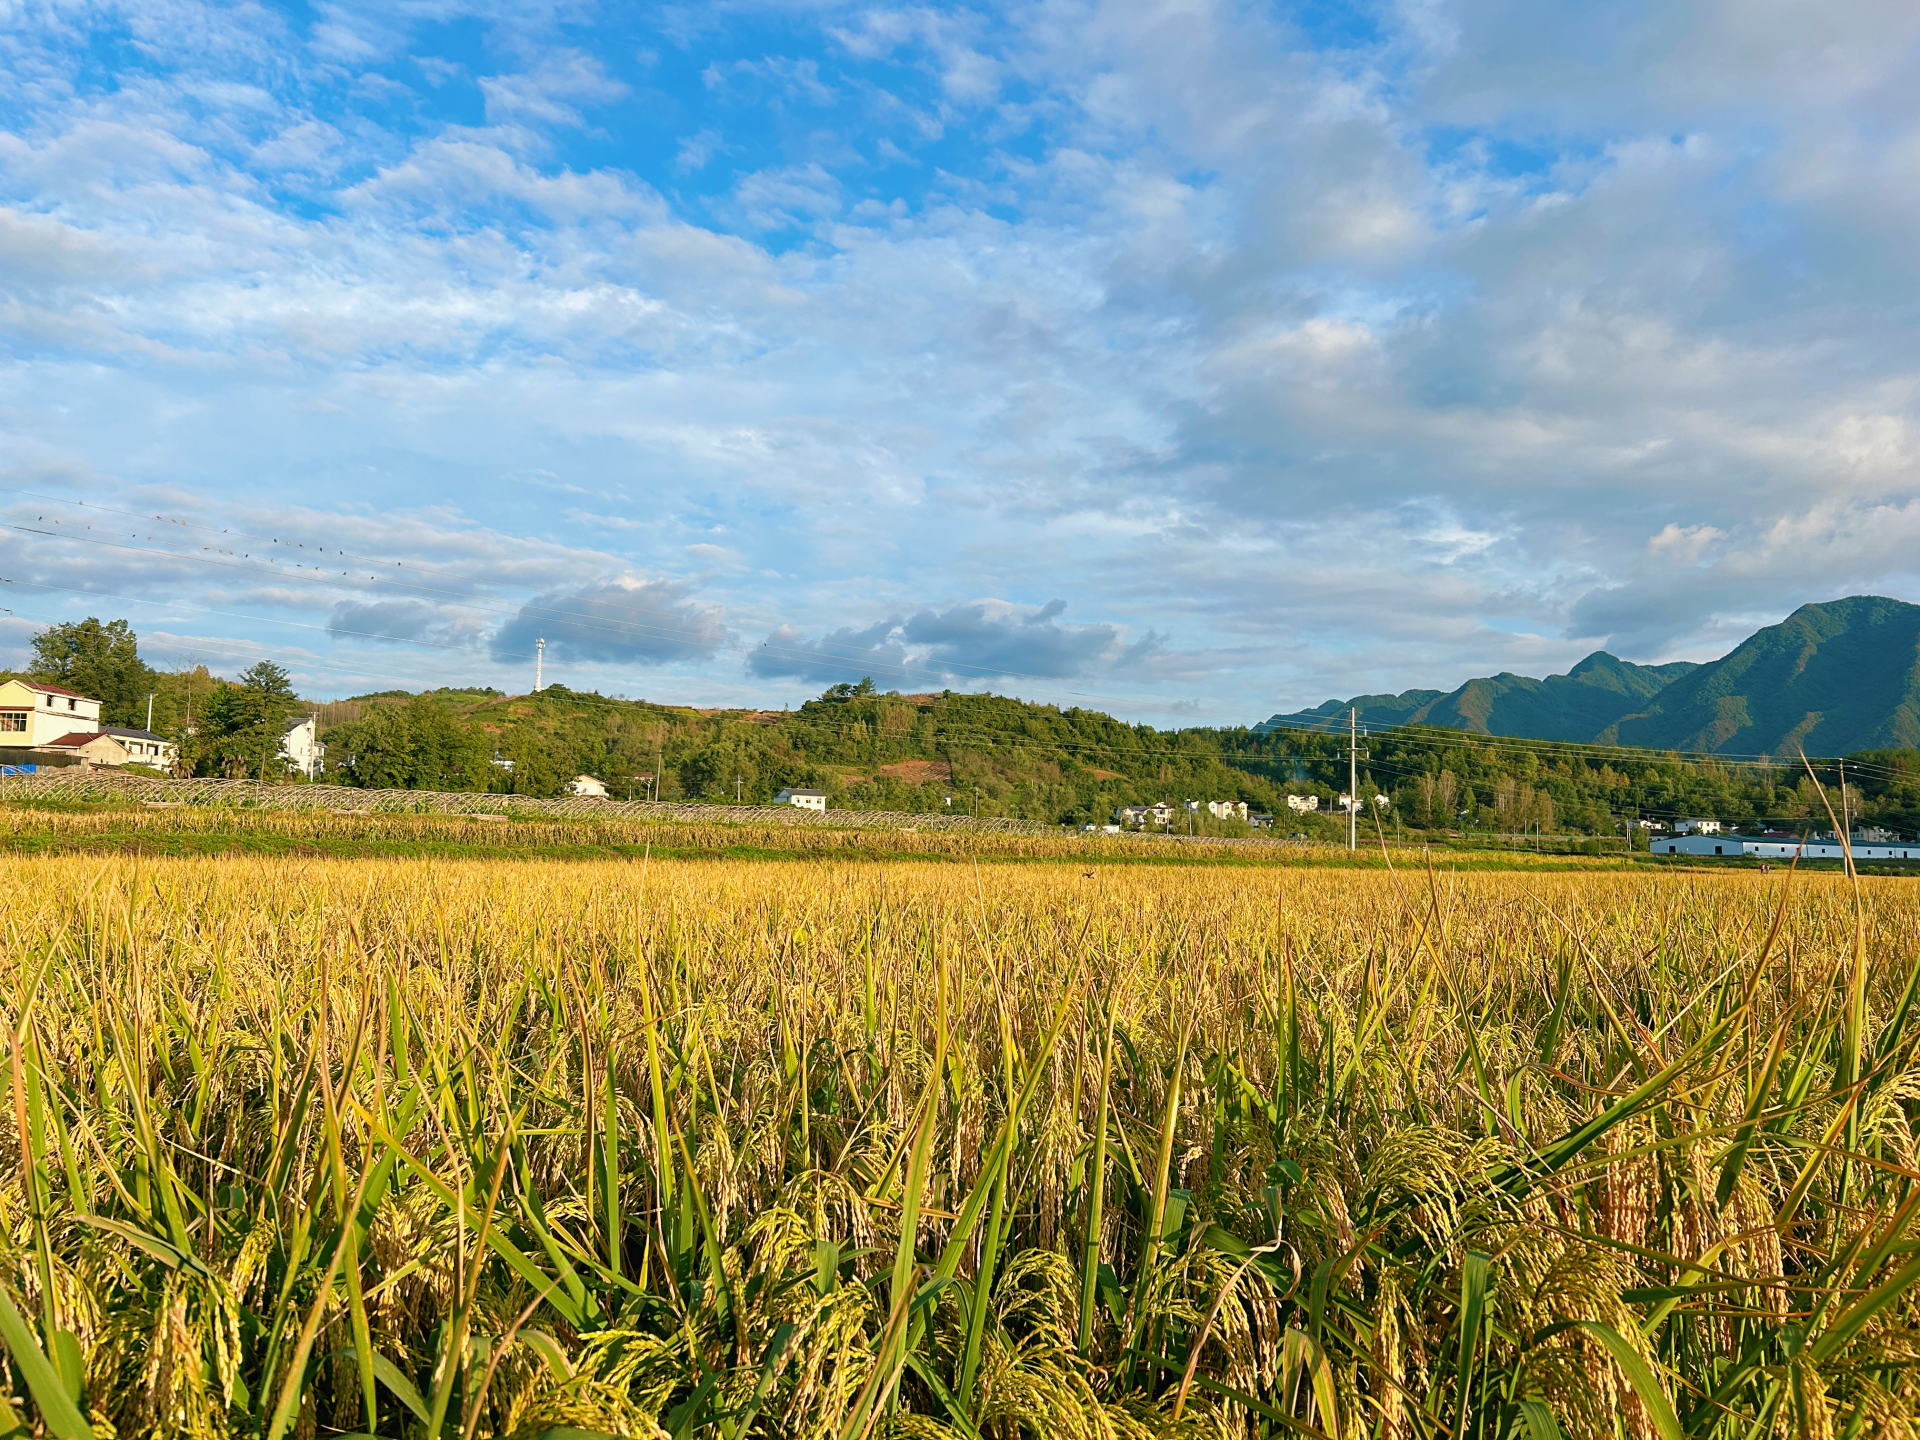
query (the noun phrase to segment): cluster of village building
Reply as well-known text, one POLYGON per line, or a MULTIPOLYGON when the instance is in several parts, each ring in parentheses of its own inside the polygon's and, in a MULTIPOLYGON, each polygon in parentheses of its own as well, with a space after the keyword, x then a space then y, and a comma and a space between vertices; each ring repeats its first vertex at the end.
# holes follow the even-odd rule
MULTIPOLYGON (((0 770, 21 773, 60 767, 114 768, 137 765, 173 774, 180 766, 178 744, 148 729, 101 724, 102 701, 62 688, 14 678, 0 684, 0 770)), ((321 771, 325 747, 318 741, 316 716, 306 715, 282 723, 279 757, 283 765, 312 777, 321 771)))
POLYGON ((1724 858, 1839 860, 1850 854, 1853 861, 1920 860, 1920 842, 1902 840, 1897 833, 1882 826, 1862 825, 1850 830, 1845 846, 1836 834, 1801 834, 1774 828, 1740 832, 1711 818, 1689 818, 1675 822, 1670 835, 1654 837, 1650 842, 1651 853, 1724 858))

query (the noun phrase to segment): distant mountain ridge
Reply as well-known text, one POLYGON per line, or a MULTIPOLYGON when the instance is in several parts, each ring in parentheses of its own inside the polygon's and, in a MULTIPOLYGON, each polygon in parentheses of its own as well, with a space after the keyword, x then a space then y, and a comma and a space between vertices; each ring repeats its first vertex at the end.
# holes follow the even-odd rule
POLYGON ((1331 700, 1310 710, 1275 716, 1255 728, 1261 731, 1284 728, 1343 729, 1350 711, 1357 707, 1362 726, 1429 724, 1487 735, 1585 741, 1628 716, 1645 712, 1652 697, 1695 667, 1690 661, 1656 666, 1636 665, 1601 651, 1584 658, 1566 674, 1537 679, 1508 672, 1469 680, 1453 691, 1410 690, 1397 695, 1367 695, 1344 701, 1331 700))
POLYGON ((1368 695, 1269 718, 1255 729, 1340 729, 1355 706, 1362 726, 1432 725, 1485 735, 1749 755, 1838 755, 1866 749, 1920 747, 1920 606, 1883 597, 1861 596, 1803 606, 1781 623, 1762 629, 1719 661, 1638 666, 1600 650, 1562 674, 1538 679, 1506 673, 1470 680, 1452 691, 1410 690, 1397 695, 1368 695))
POLYGON ((1920 747, 1920 606, 1883 597, 1862 596, 1801 607, 1782 623, 1762 629, 1720 660, 1694 670, 1657 694, 1642 715, 1622 719, 1613 738, 1624 744, 1736 754, 1839 755, 1867 749, 1920 747))

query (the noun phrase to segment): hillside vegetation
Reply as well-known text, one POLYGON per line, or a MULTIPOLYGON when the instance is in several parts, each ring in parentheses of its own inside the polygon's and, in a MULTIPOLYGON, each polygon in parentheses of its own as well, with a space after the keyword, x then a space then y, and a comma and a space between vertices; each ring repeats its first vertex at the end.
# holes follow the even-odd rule
POLYGON ((1832 754, 1872 748, 1920 746, 1920 606, 1878 597, 1856 597, 1827 604, 1803 606, 1781 624, 1761 630, 1719 661, 1689 673, 1658 693, 1643 716, 1622 720, 1614 737, 1625 743, 1754 754, 1832 754))
POLYGON ((1432 725, 1490 735, 1565 741, 1591 741, 1628 715, 1643 711, 1652 696, 1697 667, 1685 662, 1656 666, 1635 665, 1599 650, 1578 663, 1566 674, 1538 679, 1507 673, 1469 680, 1452 692, 1415 689, 1396 695, 1370 695, 1328 702, 1309 710, 1274 716, 1257 727, 1263 731, 1282 728, 1335 730, 1346 725, 1350 711, 1358 709, 1358 724, 1371 730, 1394 725, 1432 725))
POLYGON ((1257 728, 1336 729, 1356 707, 1361 725, 1372 729, 1405 724, 1434 725, 1491 735, 1792 759, 1800 752, 1831 757, 1865 750, 1920 747, 1920 606, 1881 597, 1862 596, 1803 606, 1779 624, 1762 629, 1726 656, 1709 664, 1635 665, 1597 651, 1564 674, 1540 680, 1508 674, 1470 680, 1453 691, 1410 690, 1397 695, 1365 695, 1271 718, 1257 728))
MULTIPOLYGON (((553 793, 573 773, 596 774, 624 795, 631 777, 659 773, 661 797, 766 802, 783 786, 821 787, 835 807, 923 812, 955 810, 1073 824, 1108 822, 1118 805, 1166 798, 1232 799, 1280 817, 1282 831, 1328 839, 1342 829, 1326 813, 1348 780, 1344 736, 1204 727, 1169 731, 1127 724, 1104 714, 970 694, 897 695, 842 685, 793 712, 699 711, 612 700, 553 687, 534 696, 511 697, 463 692, 369 697, 333 710, 347 716, 326 730, 334 776, 363 785, 553 793), (1296 816, 1284 804, 1288 793, 1319 796, 1320 814, 1296 816), (511 772, 489 763, 495 753, 515 761, 511 772)), ((1798 767, 1721 764, 1642 750, 1536 748, 1429 726, 1368 739, 1361 794, 1387 794, 1390 834, 1414 829, 1563 830, 1614 836, 1635 816, 1712 815, 1731 820, 1770 818, 1823 830, 1829 823, 1816 786, 1798 767)), ((1894 752, 1859 759, 1847 792, 1856 818, 1920 829, 1920 753, 1894 752)), ((1193 823, 1201 833, 1241 833, 1236 825, 1200 816, 1193 823)))

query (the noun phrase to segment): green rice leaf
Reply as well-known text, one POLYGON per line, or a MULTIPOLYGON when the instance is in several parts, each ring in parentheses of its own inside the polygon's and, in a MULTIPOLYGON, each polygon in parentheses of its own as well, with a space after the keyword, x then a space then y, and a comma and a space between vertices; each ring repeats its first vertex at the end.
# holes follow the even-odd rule
POLYGON ((1642 1403, 1662 1440, 1684 1440, 1684 1435, 1670 1399, 1643 1357, 1613 1328, 1601 1322, 1580 1321, 1578 1327, 1594 1337, 1606 1348, 1642 1403))
POLYGON ((64 1385, 58 1372, 34 1339, 31 1328, 4 1290, 0 1290, 0 1333, 50 1433, 62 1440, 93 1440, 94 1433, 64 1385))

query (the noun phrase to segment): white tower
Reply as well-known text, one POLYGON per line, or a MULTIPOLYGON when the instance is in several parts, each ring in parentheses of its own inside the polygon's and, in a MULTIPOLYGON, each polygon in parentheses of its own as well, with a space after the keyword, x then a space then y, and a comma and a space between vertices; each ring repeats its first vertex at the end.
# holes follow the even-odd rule
POLYGON ((536 672, 534 690, 537 694, 542 688, 542 678, 543 656, 545 642, 543 637, 536 640, 536 672))

